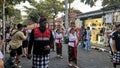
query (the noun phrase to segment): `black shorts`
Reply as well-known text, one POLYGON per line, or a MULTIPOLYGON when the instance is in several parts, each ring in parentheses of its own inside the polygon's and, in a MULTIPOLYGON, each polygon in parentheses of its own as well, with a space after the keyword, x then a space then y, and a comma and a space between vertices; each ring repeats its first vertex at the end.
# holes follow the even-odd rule
POLYGON ((28 44, 28 41, 23 41, 22 46, 24 48, 26 48, 28 44))
POLYGON ((20 45, 20 47, 16 49, 12 49, 13 52, 14 50, 17 55, 21 55, 22 53, 22 47, 20 45))

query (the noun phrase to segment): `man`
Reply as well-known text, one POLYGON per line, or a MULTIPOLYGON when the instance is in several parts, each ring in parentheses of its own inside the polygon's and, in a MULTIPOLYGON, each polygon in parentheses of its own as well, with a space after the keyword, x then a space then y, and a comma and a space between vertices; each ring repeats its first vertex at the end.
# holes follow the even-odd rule
POLYGON ((88 52, 91 48, 90 42, 91 38, 91 32, 90 27, 87 27, 86 32, 86 39, 84 41, 85 46, 85 50, 88 50, 88 52))
POLYGON ((50 45, 52 44, 54 39, 51 31, 49 30, 51 29, 46 28, 46 24, 47 22, 46 18, 42 17, 41 17, 39 21, 40 27, 34 28, 31 33, 30 38, 28 45, 28 56, 27 54, 28 59, 32 59, 31 58, 33 54, 33 63, 31 64, 33 64, 32 68, 48 68, 49 58, 50 49, 50 45), (31 52, 33 46, 33 53, 31 56, 31 52))
MULTIPOLYGON (((26 57, 27 51, 28 39, 29 34, 26 39, 27 40, 24 40, 22 45, 23 51, 23 56, 21 57, 26 57)), ((23 32, 26 37, 26 34, 28 34, 27 29, 27 25, 24 25, 24 31, 23 32)))
POLYGON ((22 31, 23 31, 23 25, 22 24, 18 24, 17 26, 17 30, 13 30, 11 34, 12 37, 11 40, 9 44, 11 48, 12 51, 10 52, 15 51, 17 55, 16 56, 16 63, 18 64, 20 61, 20 56, 22 53, 22 42, 27 38, 27 34, 26 37, 22 31))

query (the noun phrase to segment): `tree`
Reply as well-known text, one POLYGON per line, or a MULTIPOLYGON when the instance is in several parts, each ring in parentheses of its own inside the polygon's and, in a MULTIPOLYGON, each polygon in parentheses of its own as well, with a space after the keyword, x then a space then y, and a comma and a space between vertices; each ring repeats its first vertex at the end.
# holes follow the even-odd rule
MULTIPOLYGON (((113 5, 120 4, 120 0, 102 0, 102 6, 112 6, 113 5)), ((91 6, 91 7, 96 5, 94 4, 99 0, 79 0, 82 2, 91 6)))
POLYGON ((33 18, 34 17, 40 18, 38 17, 43 16, 45 16, 50 19, 55 19, 58 13, 60 12, 64 12, 65 8, 64 10, 64 4, 62 3, 58 0, 46 0, 44 1, 43 1, 39 3, 37 3, 33 1, 33 2, 30 4, 36 8, 29 8, 25 7, 29 10, 25 11, 29 14, 29 17, 33 17, 31 18, 34 19, 33 21, 37 18, 33 18), (37 4, 37 5, 36 6, 36 4, 37 4))
POLYGON ((14 24, 16 24, 20 23, 21 19, 22 20, 21 16, 22 18, 21 14, 21 11, 17 9, 14 9, 14 15, 12 15, 16 18, 13 19, 14 24))

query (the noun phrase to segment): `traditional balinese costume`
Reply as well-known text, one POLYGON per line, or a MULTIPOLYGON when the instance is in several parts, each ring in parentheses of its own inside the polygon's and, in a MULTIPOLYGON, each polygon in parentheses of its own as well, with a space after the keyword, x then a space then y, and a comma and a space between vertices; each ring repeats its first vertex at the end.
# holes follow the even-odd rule
POLYGON ((58 57, 62 58, 62 44, 63 36, 61 32, 60 33, 60 29, 57 29, 55 33, 55 38, 56 48, 56 52, 58 57))

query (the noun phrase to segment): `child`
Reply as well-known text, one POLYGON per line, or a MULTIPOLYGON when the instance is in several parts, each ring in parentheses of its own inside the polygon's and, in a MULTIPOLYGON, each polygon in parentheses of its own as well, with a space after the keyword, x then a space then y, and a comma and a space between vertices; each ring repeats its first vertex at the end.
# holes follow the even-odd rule
POLYGON ((15 62, 15 58, 16 54, 15 51, 11 51, 10 54, 10 56, 6 61, 4 65, 5 65, 5 68, 17 68, 17 64, 15 62))

